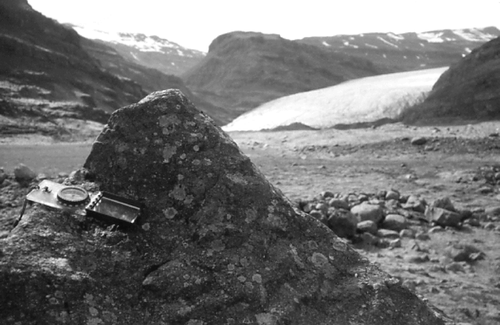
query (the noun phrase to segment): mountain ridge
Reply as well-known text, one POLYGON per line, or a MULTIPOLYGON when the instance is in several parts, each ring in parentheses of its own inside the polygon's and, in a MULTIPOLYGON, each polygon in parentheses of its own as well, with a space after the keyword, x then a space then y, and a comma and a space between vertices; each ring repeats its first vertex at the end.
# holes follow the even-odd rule
POLYGON ((187 86, 196 94, 217 106, 222 107, 232 112, 234 117, 254 108, 263 103, 289 94, 321 88, 359 77, 380 74, 386 72, 367 60, 336 53, 330 53, 312 45, 302 44, 281 38, 279 35, 253 32, 232 32, 218 36, 210 45, 208 54, 202 61, 183 76, 187 86))
POLYGON ((431 68, 450 65, 470 53, 473 49, 490 40, 500 36, 500 30, 495 27, 486 27, 484 28, 449 29, 422 32, 420 33, 412 32, 399 34, 393 33, 365 33, 353 35, 339 35, 324 37, 308 37, 295 41, 317 46, 332 51, 338 51, 359 57, 369 57, 374 63, 384 66, 396 72, 431 68))
POLYGON ((202 51, 186 48, 176 43, 154 35, 149 36, 142 33, 115 33, 86 28, 71 24, 67 24, 83 37, 105 44, 113 48, 123 57, 128 61, 161 71, 166 74, 172 74, 178 76, 198 63, 205 55, 202 51))

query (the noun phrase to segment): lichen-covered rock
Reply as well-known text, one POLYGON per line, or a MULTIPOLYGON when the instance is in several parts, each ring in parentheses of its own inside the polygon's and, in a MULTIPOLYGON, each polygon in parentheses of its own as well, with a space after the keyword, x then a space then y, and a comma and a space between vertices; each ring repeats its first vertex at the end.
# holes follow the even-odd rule
POLYGON ((21 222, 0 244, 0 318, 3 324, 319 324, 443 324, 442 320, 423 302, 394 279, 366 261, 319 221, 294 209, 287 199, 266 180, 227 135, 176 90, 152 93, 140 102, 116 111, 95 143, 85 165, 89 173, 80 185, 90 190, 105 190, 143 202, 144 211, 137 225, 127 228, 110 226, 97 221, 39 207, 28 210, 21 222))

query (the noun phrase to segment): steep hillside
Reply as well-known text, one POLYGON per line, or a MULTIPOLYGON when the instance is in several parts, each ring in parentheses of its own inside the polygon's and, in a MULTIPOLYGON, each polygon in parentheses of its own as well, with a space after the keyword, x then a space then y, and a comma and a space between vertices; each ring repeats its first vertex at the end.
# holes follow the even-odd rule
POLYGON ((183 77, 188 87, 197 95, 217 106, 223 107, 232 112, 234 117, 270 100, 291 94, 331 86, 352 79, 379 74, 384 71, 367 60, 327 51, 311 45, 286 40, 277 35, 271 35, 249 32, 232 32, 218 37, 211 44, 207 56, 196 66, 183 77))
POLYGON ((402 115, 403 122, 410 123, 432 124, 437 123, 452 123, 462 121, 500 119, 500 36, 476 49, 443 74, 436 83, 428 97, 422 104, 411 108, 402 115))
POLYGON ((0 2, 0 93, 4 101, 25 98, 58 101, 71 101, 78 104, 90 107, 95 107, 108 112, 142 98, 146 94, 138 84, 129 80, 120 79, 105 71, 100 67, 99 63, 86 53, 80 45, 80 36, 72 30, 64 27, 53 20, 47 18, 32 9, 26 0, 9 0, 0 2))
POLYGON ((311 44, 334 52, 343 53, 371 60, 378 65, 384 66, 393 71, 402 71, 433 68, 435 67, 448 66, 459 61, 464 56, 468 54, 474 49, 488 41, 500 36, 500 30, 494 27, 453 30, 440 30, 421 33, 405 33, 401 34, 387 33, 370 33, 355 35, 340 35, 328 37, 308 37, 297 41, 302 43, 311 44))
POLYGON ((82 47, 93 57, 98 60, 106 70, 123 79, 127 79, 132 80, 140 84, 147 93, 172 88, 180 89, 196 106, 199 109, 205 112, 213 118, 217 124, 222 125, 229 120, 229 115, 224 109, 217 107, 194 95, 186 86, 181 78, 177 76, 165 74, 155 69, 145 67, 145 66, 129 61, 123 58, 117 50, 103 43, 83 38, 81 40, 82 47))
POLYGON ((322 89, 286 96, 264 104, 254 110, 240 116, 223 128, 227 131, 253 131, 267 129, 303 128, 307 127, 320 128, 338 127, 336 128, 376 125, 397 118, 404 109, 422 101, 427 93, 438 78, 447 68, 432 69, 398 73, 362 78, 345 82, 338 85, 322 89))
POLYGON ((175 43, 161 38, 157 36, 148 36, 143 34, 123 33, 114 33, 106 32, 84 28, 80 26, 69 25, 74 29, 82 36, 107 45, 113 48, 124 58, 128 61, 161 71, 166 74, 180 75, 188 70, 198 63, 206 55, 203 52, 185 48, 175 43))

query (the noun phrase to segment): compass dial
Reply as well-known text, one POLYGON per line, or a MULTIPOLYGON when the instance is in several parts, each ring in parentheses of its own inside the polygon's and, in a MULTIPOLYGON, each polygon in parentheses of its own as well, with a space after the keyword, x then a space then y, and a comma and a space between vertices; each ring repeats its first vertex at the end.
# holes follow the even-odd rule
POLYGON ((57 193, 57 197, 60 202, 65 205, 72 206, 76 206, 84 204, 89 201, 89 194, 82 188, 74 186, 69 186, 62 189, 57 193))

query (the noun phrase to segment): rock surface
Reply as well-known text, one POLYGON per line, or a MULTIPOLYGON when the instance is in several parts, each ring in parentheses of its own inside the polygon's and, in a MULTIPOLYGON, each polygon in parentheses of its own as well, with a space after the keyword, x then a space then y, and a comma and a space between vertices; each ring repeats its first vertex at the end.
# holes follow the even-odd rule
POLYGON ((126 229, 40 207, 30 209, 17 227, 1 241, 0 269, 0 318, 7 324, 333 324, 439 324, 443 323, 427 305, 389 276, 370 264, 319 222, 296 210, 260 173, 229 138, 179 92, 171 90, 152 94, 137 104, 122 108, 113 114, 107 126, 96 141, 84 166, 90 171, 85 180, 73 178, 74 182, 91 191, 104 190, 141 201, 145 205, 139 224, 126 229))

